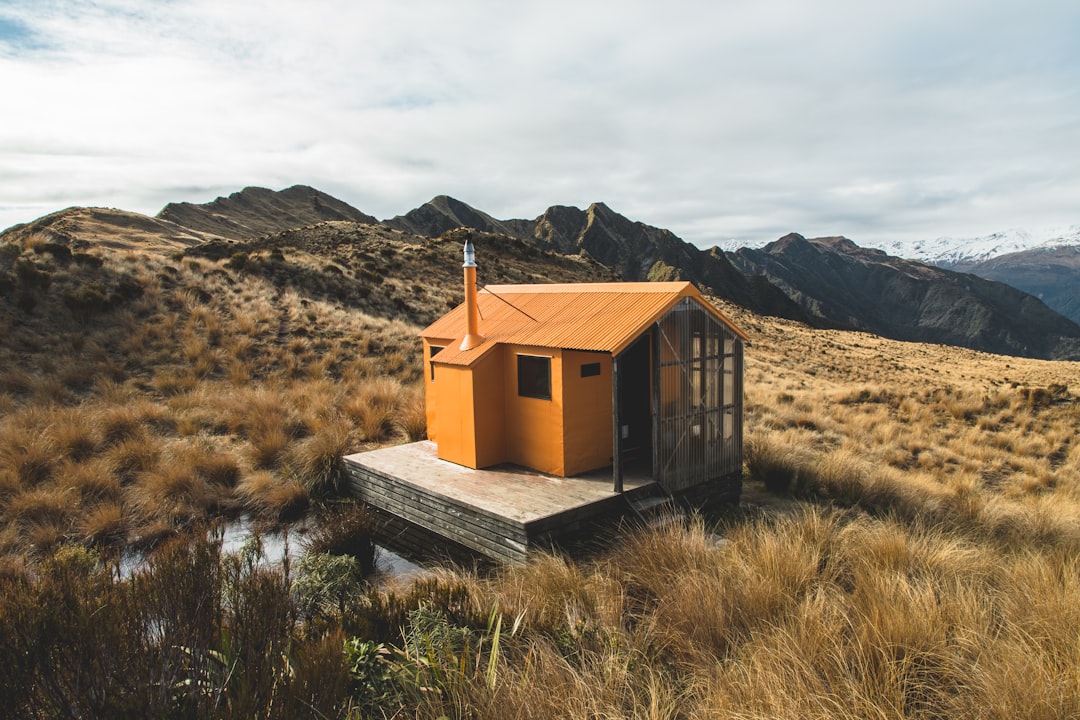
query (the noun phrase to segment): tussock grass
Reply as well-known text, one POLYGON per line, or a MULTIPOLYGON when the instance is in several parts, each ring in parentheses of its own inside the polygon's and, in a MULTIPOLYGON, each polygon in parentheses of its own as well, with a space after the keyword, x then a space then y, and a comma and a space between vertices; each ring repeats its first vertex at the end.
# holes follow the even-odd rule
POLYGON ((121 484, 114 465, 107 457, 97 457, 90 461, 66 463, 59 468, 57 484, 70 489, 76 493, 83 502, 91 504, 101 501, 117 501, 121 496, 121 484))
POLYGON ((121 485, 128 485, 133 483, 144 473, 154 470, 160 462, 162 450, 161 441, 148 433, 140 430, 137 434, 122 440, 117 444, 105 451, 103 456, 110 465, 114 468, 114 472, 121 485))
POLYGON ((103 441, 99 428, 86 422, 76 410, 64 409, 56 413, 49 429, 52 440, 58 453, 62 456, 77 462, 88 459, 97 452, 103 441))
POLYGON ((450 575, 444 582, 464 581, 472 608, 498 605, 506 618, 517 617, 518 633, 500 649, 495 687, 478 682, 456 687, 454 694, 421 698, 410 712, 428 718, 469 708, 473 716, 572 717, 813 718, 1070 716, 1080 705, 1075 675, 1080 663, 1075 643, 1079 629, 1077 558, 1040 546, 1018 553, 952 535, 948 529, 914 526, 899 520, 806 507, 795 513, 710 527, 701 520, 633 532, 609 554, 588 564, 575 564, 547 555, 484 579, 471 575, 450 575))
POLYGON ((393 431, 397 405, 401 397, 402 389, 400 382, 389 379, 377 379, 356 387, 343 406, 343 411, 355 424, 362 438, 371 441, 379 441, 386 437, 393 431))
MULTIPOLYGON (((441 311, 457 293, 393 277, 388 264, 443 251, 439 241, 384 254, 347 249, 343 259, 320 257, 298 247, 253 249, 241 267, 208 258, 175 259, 147 251, 64 264, 53 253, 5 249, 33 287, 31 311, 0 297, 0 583, 0 606, 4 638, 47 625, 26 622, 37 600, 65 622, 64 643, 45 637, 36 647, 81 649, 41 668, 81 667, 109 678, 142 677, 138 687, 216 687, 180 706, 134 705, 149 715, 212 714, 210 700, 236 714, 362 714, 404 717, 903 718, 1066 717, 1080 715, 1080 618, 1080 450, 1077 364, 1032 361, 803 327, 724 308, 753 337, 746 359, 747 489, 755 508, 714 523, 700 518, 654 530, 630 529, 609 550, 586 562, 548 554, 492 573, 447 569, 392 589, 354 592, 316 626, 296 625, 285 582, 262 571, 253 557, 226 564, 199 543, 168 543, 183 528, 243 512, 269 520, 290 521, 340 488, 340 454, 425 434, 415 326, 405 320, 441 311), (200 649, 181 658, 160 650, 152 677, 85 659, 138 657, 156 637, 142 630, 125 635, 117 607, 80 602, 145 597, 156 628, 169 628, 171 646, 200 649), (160 564, 115 596, 97 576, 70 546, 162 548, 160 564), (342 639, 417 648, 422 627, 430 638, 469 639, 469 644, 435 648, 423 659, 398 657, 389 679, 342 669, 342 639), (95 283, 116 300, 77 317, 62 300, 95 283), (229 690, 217 687, 211 639, 234 638, 229 690), (280 701, 272 711, 252 701, 256 689, 280 701), (303 702, 272 694, 287 687, 302 692, 303 702), (195 667, 203 674, 167 678, 167 673, 195 667), (502 618, 496 653, 490 619, 502 618), (61 547, 65 556, 25 566, 61 547)), ((102 715, 101 699, 143 697, 132 691, 78 695, 82 715, 102 715)), ((4 698, 43 692, 46 682, 4 684, 4 698)), ((3 656, 14 676, 29 654, 3 656)), ((44 695, 33 700, 40 716, 55 708, 44 695)))
POLYGON ((50 438, 31 429, 8 426, 4 428, 4 442, 0 449, 0 463, 10 470, 24 487, 34 488, 49 480, 54 474, 57 464, 57 458, 54 444, 50 438))
POLYGON ((307 489, 299 482, 293 479, 285 479, 266 471, 256 471, 245 477, 237 487, 237 493, 245 510, 255 516, 264 519, 285 522, 300 519, 310 506, 310 498, 307 489))
POLYGON ((404 391, 398 401, 395 421, 395 425, 402 434, 410 441, 419 441, 427 438, 427 418, 424 394, 421 386, 414 386, 404 391))
POLYGON ((41 487, 12 496, 5 505, 4 514, 7 520, 24 524, 45 524, 57 527, 65 526, 72 522, 78 507, 77 501, 71 493, 52 487, 41 487))
POLYGON ((129 519, 120 505, 115 503, 103 503, 90 509, 80 518, 77 531, 83 543, 90 546, 105 549, 116 549, 121 547, 126 543, 129 526, 129 519))
POLYGON ((287 464, 294 477, 313 495, 337 494, 344 490, 345 475, 342 459, 351 446, 350 428, 342 422, 332 422, 317 429, 313 435, 295 444, 290 453, 287 464))

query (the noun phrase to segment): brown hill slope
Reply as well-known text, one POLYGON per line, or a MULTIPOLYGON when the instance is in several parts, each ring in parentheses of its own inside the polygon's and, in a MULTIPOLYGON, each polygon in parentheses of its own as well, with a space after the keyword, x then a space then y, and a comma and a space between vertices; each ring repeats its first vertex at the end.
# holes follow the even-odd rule
POLYGON ((186 256, 230 260, 229 265, 279 286, 390 318, 425 325, 462 301, 461 252, 466 237, 471 235, 477 247, 478 279, 481 285, 510 283, 605 282, 618 279, 609 269, 587 257, 563 255, 539 249, 535 243, 508 236, 462 228, 453 229, 433 239, 374 225, 345 222, 326 222, 245 241, 211 241, 185 250, 186 256), (282 261, 301 257, 306 258, 303 263, 282 261))
POLYGON ((215 236, 167 220, 115 209, 74 207, 44 216, 32 222, 11 227, 0 236, 6 242, 17 243, 25 248, 48 244, 67 246, 72 252, 94 247, 102 247, 124 250, 148 249, 177 250, 202 242, 215 236))
MULTIPOLYGON (((736 706, 757 717, 816 717, 984 717, 992 706, 1000 717, 1077 716, 1080 620, 1080 446, 1076 434, 1080 363, 1015 358, 808 326, 723 305, 751 338, 746 355, 747 505, 717 526, 698 519, 625 535, 590 562, 541 554, 523 566, 482 574, 450 570, 344 608, 340 627, 410 629, 409 607, 430 607, 461 636, 481 640, 491 607, 515 623, 493 665, 499 685, 451 660, 445 692, 425 676, 423 692, 394 693, 370 714, 441 716, 460 698, 480 717, 506 718, 508 706, 539 718, 558 716, 571 706, 588 706, 594 714, 714 717, 736 706)), ((100 242, 66 256, 60 243, 0 242, 0 571, 10 639, 48 632, 83 686, 110 687, 129 665, 104 623, 119 617, 101 594, 27 591, 46 568, 67 587, 90 566, 71 549, 28 575, 22 561, 69 543, 103 549, 153 544, 202 519, 247 513, 273 520, 291 519, 334 484, 339 455, 379 443, 422 436, 424 411, 413 387, 421 369, 413 314, 437 313, 460 282, 460 236, 426 239, 369 226, 334 222, 243 243, 219 241, 180 252, 164 243, 134 253, 100 242), (92 631, 74 636, 67 618, 92 631)), ((598 278, 601 266, 499 236, 482 236, 478 245, 482 282, 598 278)), ((272 653, 273 677, 348 677, 336 616, 326 616, 330 639, 298 635, 289 652, 272 653)), ((132 579, 115 580, 124 603, 145 601, 151 630, 160 627, 161 602, 192 597, 189 573, 177 572, 176 594, 131 593, 132 579)), ((53 673, 56 659, 32 641, 8 653, 27 679, 26 657, 53 673)), ((303 707, 370 701, 304 685, 303 707)), ((161 655, 138 624, 124 635, 160 669, 161 655)), ((245 587, 289 589, 259 563, 245 587)), ((295 615, 256 615, 268 623, 308 631, 295 615)), ((161 697, 152 681, 119 698, 127 707, 145 691, 161 697)), ((244 692, 251 671, 238 662, 230 680, 244 692)), ((375 638, 404 648, 412 635, 375 638)))
POLYGON ((346 221, 375 224, 378 220, 331 196, 308 186, 296 185, 277 192, 265 188, 251 187, 204 204, 170 203, 156 217, 209 234, 236 239, 246 239, 325 221, 346 221))
MULTIPOLYGON (((76 239, 81 251, 56 241, 23 244, 13 233, 0 237, 0 555, 44 552, 65 541, 112 548, 153 542, 204 518, 248 513, 270 519, 297 516, 313 497, 336 488, 339 456, 388 439, 424 437, 424 411, 414 383, 420 372, 418 328, 461 300, 462 230, 431 240, 364 223, 328 222, 250 241, 211 240, 179 251, 174 243, 146 242, 130 253, 130 243, 76 239)), ((482 283, 612 280, 611 272, 594 261, 546 252, 518 239, 476 233, 482 283)))

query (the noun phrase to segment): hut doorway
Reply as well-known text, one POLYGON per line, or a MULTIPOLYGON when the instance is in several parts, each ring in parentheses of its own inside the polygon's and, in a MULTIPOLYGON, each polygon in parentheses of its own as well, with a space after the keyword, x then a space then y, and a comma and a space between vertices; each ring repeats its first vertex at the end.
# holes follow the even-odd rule
POLYGON ((652 430, 651 393, 652 383, 651 360, 651 333, 646 333, 639 338, 619 356, 618 397, 620 416, 620 449, 623 460, 628 465, 639 466, 646 472, 651 472, 652 462, 652 430))

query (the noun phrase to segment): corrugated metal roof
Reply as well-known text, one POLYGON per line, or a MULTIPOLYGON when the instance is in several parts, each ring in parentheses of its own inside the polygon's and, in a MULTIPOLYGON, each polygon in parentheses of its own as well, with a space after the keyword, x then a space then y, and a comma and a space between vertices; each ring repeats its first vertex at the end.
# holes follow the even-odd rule
MULTIPOLYGON (((455 342, 439 353, 435 362, 468 366, 500 343, 578 350, 618 353, 632 342, 666 311, 684 297, 694 297, 707 310, 745 339, 745 335, 701 296, 690 282, 498 285, 484 287, 479 291, 480 331, 486 342, 468 351, 461 351, 455 342)), ((466 322, 464 305, 459 305, 420 333, 427 339, 460 340, 464 335, 466 322)))

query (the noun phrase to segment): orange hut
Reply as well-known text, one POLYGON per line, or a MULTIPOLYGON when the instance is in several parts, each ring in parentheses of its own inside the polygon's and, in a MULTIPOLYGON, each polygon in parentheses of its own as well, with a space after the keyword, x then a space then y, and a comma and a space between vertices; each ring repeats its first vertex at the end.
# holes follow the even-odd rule
POLYGON ((623 471, 645 472, 667 492, 679 492, 718 479, 739 477, 742 463, 742 382, 744 333, 714 307, 688 282, 477 286, 474 252, 471 240, 465 244, 465 302, 422 331, 429 440, 436 442, 438 458, 475 469, 509 462, 552 475, 568 477, 611 466, 616 491, 621 491, 623 471))

